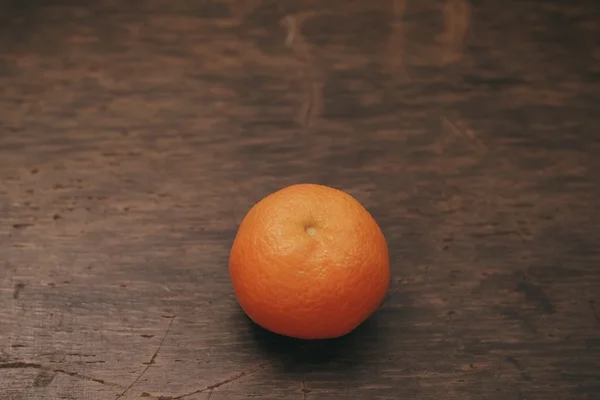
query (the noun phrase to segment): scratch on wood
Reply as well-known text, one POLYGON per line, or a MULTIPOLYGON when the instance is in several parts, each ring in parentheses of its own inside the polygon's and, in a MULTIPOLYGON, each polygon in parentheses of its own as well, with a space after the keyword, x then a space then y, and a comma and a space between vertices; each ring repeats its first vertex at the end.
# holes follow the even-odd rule
POLYGON ((165 291, 170 292, 172 291, 165 285, 159 284, 159 286, 165 290, 165 291))
POLYGON ((288 15, 285 17, 285 21, 287 24, 288 28, 288 32, 285 43, 287 47, 288 46, 290 49, 293 44, 294 39, 296 35, 297 29, 295 16, 288 15))
POLYGON ((208 393, 207 398, 206 396, 206 400, 210 400, 211 397, 214 391, 214 389, 211 389, 208 393))
POLYGON ((482 152, 487 152, 487 146, 479 139, 474 131, 452 120, 446 116, 441 117, 443 124, 449 127, 452 132, 456 135, 465 139, 471 143, 473 147, 477 149, 482 152))
POLYGON ((448 64, 460 60, 461 56, 461 52, 464 45, 465 37, 470 24, 471 10, 469 3, 465 0, 446 0, 443 10, 445 26, 445 29, 440 38, 442 45, 442 64, 448 64))
POLYGON ((303 400, 306 400, 310 392, 311 391, 307 389, 305 385, 305 381, 303 380, 301 384, 301 391, 303 396, 303 400))
POLYGON ((118 386, 117 384, 111 383, 101 379, 95 378, 75 372, 67 371, 63 369, 54 369, 43 365, 38 363, 28 362, 10 362, 0 363, 0 369, 38 369, 43 370, 49 372, 57 373, 66 375, 87 381, 92 381, 100 384, 112 386, 118 386))
POLYGON ((402 19, 403 19, 405 13, 407 0, 394 0, 392 6, 393 18, 391 34, 390 34, 388 42, 388 54, 385 56, 389 58, 393 72, 400 72, 407 77, 407 73, 404 62, 405 42, 406 42, 405 33, 405 26, 402 19))
POLYGON ((272 362, 264 362, 248 370, 239 373, 235 375, 223 380, 200 389, 187 393, 172 397, 167 397, 166 400, 177 400, 197 394, 209 391, 211 392, 220 387, 257 372, 267 367, 272 362))
POLYGON ((315 66, 314 57, 311 53, 310 46, 301 34, 301 25, 307 18, 313 16, 314 12, 306 12, 293 15, 286 15, 281 22, 287 27, 287 33, 285 42, 286 46, 291 49, 300 65, 301 75, 302 80, 305 87, 305 101, 303 102, 299 118, 301 123, 305 127, 310 127, 321 114, 323 105, 323 83, 319 76, 320 74, 315 66))
POLYGON ((145 366, 141 373, 135 378, 133 382, 126 387, 124 391, 117 395, 116 400, 124 396, 142 377, 147 371, 152 364, 154 364, 156 358, 170 330, 174 320, 176 316, 169 316, 170 320, 168 325, 162 338, 156 350, 152 356, 150 360, 145 366))
POLYGON ((112 386, 117 386, 114 384, 110 384, 105 381, 101 379, 93 378, 88 376, 73 372, 66 371, 61 369, 57 369, 52 371, 63 374, 82 379, 88 381, 92 381, 101 384, 108 384, 112 386))

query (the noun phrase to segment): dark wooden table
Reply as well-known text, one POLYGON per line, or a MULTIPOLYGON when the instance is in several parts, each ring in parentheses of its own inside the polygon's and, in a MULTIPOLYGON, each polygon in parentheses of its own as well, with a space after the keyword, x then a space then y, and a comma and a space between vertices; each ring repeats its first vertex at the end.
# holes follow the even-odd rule
POLYGON ((342 0, 116 1, 16 0, 2 3, 0 17, 0 400, 76 399, 303 399, 307 400, 384 399, 600 399, 600 7, 597 1, 404 0, 371 2, 342 0), (241 218, 254 203, 275 190, 299 182, 322 183, 349 191, 374 214, 389 241, 393 277, 389 294, 382 308, 355 332, 338 340, 306 342, 277 337, 251 324, 235 302, 228 275, 228 253, 241 218))

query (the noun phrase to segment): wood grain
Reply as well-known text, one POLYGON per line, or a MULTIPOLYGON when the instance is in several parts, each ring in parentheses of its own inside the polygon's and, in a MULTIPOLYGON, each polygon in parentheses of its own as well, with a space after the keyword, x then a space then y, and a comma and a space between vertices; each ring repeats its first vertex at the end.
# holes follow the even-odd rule
POLYGON ((599 27, 600 10, 596 2, 509 2, 446 0, 364 2, 350 1, 73 1, 5 1, 0 14, 0 398, 11 400, 66 399, 319 399, 600 399, 600 208, 599 27), (360 200, 380 223, 390 246, 393 281, 382 309, 353 333, 336 341, 306 342, 277 337, 251 324, 235 302, 227 272, 228 253, 240 219, 256 201, 279 188, 298 182, 322 183, 346 190, 360 200))

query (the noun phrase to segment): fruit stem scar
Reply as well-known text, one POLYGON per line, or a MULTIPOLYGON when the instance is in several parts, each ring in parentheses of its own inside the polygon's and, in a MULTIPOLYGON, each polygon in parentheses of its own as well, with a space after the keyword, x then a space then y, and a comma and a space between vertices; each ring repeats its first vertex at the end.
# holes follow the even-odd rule
POLYGON ((317 232, 316 228, 312 227, 313 226, 309 226, 305 228, 306 233, 311 236, 315 236, 317 232))

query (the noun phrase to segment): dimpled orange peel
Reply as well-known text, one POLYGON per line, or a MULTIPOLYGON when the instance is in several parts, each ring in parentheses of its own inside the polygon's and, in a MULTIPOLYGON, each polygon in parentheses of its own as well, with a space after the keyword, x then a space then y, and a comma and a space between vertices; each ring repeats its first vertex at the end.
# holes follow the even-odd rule
POLYGON ((241 222, 230 253, 229 270, 235 294, 243 310, 256 323, 266 329, 282 335, 305 339, 335 338, 349 333, 369 317, 380 305, 386 293, 390 278, 389 255, 386 241, 380 228, 369 212, 352 196, 340 190, 318 184, 297 184, 280 190, 266 197, 253 206, 241 222))

